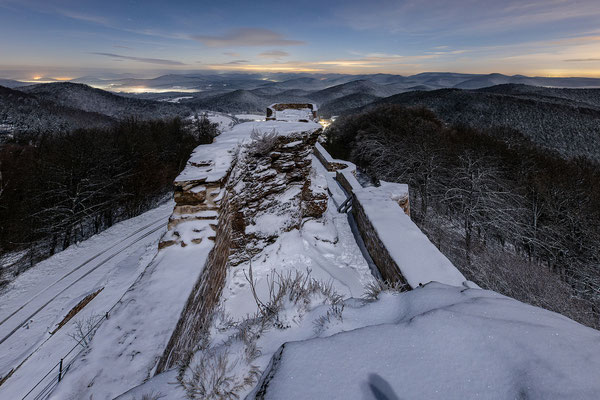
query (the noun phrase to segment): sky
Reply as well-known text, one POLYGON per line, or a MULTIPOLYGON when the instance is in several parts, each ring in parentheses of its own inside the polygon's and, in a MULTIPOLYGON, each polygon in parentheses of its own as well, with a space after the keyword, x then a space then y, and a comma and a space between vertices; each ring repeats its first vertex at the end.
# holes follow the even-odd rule
POLYGON ((600 4, 598 0, 428 0, 264 1, 102 0, 0 0, 0 77, 16 79, 52 78, 69 79, 82 76, 130 73, 142 77, 207 70, 248 72, 389 73, 408 75, 428 71, 447 72, 520 74, 534 76, 577 76, 600 77, 600 4))

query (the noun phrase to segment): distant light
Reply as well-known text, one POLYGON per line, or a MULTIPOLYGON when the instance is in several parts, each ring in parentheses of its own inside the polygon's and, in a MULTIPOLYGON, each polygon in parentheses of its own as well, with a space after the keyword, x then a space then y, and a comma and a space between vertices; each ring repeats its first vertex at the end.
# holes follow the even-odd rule
POLYGON ((137 94, 146 93, 163 93, 172 92, 191 93, 195 93, 202 91, 198 89, 177 88, 173 87, 167 88, 156 88, 140 86, 120 86, 116 84, 99 85, 97 84, 90 84, 90 86, 101 89, 116 92, 133 93, 137 94))
POLYGON ((33 80, 38 80, 42 79, 42 76, 37 75, 33 77, 33 80))

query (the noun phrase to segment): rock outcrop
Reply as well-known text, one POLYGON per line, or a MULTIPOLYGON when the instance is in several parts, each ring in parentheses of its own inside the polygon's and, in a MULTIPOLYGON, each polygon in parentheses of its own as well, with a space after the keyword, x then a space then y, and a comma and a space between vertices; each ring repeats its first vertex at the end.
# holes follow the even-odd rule
POLYGON ((325 189, 314 184, 310 176, 312 150, 321 129, 312 129, 307 131, 283 136, 274 136, 268 133, 258 136, 241 151, 238 166, 234 172, 231 207, 234 214, 232 228, 232 247, 229 261, 231 265, 237 265, 249 259, 262 250, 264 246, 275 241, 281 230, 286 231, 299 228, 304 217, 320 217, 327 207, 327 195, 325 189))
POLYGON ((172 246, 184 247, 210 244, 207 259, 197 265, 201 272, 156 369, 157 374, 181 362, 186 363, 194 347, 200 342, 210 323, 210 318, 222 291, 228 267, 247 260, 276 238, 280 228, 290 230, 299 227, 304 216, 319 216, 326 209, 327 199, 326 190, 310 180, 310 173, 312 148, 321 132, 320 124, 306 123, 273 121, 241 124, 217 138, 215 143, 198 147, 192 155, 185 169, 175 181, 175 208, 169 222, 169 229, 158 246, 162 249, 172 246))

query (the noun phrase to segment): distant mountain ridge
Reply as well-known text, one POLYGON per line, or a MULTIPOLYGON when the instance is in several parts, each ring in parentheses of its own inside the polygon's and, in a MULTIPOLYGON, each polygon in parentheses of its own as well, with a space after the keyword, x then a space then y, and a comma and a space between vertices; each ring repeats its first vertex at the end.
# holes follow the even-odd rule
POLYGON ((600 86, 600 79, 586 78, 532 78, 518 75, 512 76, 497 74, 478 75, 449 73, 424 73, 407 77, 387 74, 357 75, 325 74, 321 75, 293 74, 276 75, 284 80, 266 80, 259 75, 233 74, 229 82, 226 75, 167 75, 151 80, 164 88, 171 83, 188 81, 197 84, 200 78, 209 89, 191 93, 172 92, 137 95, 116 94, 76 83, 55 83, 31 85, 14 89, 4 88, 0 91, 0 133, 21 130, 29 131, 42 129, 61 130, 81 127, 106 126, 120 119, 131 117, 143 119, 169 118, 206 110, 230 113, 264 113, 265 107, 274 102, 315 102, 319 107, 319 115, 326 117, 356 112, 384 103, 393 103, 409 106, 425 106, 433 111, 448 124, 466 124, 478 128, 509 128, 517 130, 543 147, 557 151, 566 157, 583 156, 600 162, 600 89, 562 88, 525 85, 523 81, 549 85, 568 84, 574 86, 600 86), (176 97, 177 103, 167 102, 176 97))
POLYGON ((446 89, 431 91, 416 91, 399 94, 377 100, 370 104, 344 112, 350 114, 364 111, 381 104, 398 104, 409 107, 424 107, 431 110, 447 124, 463 124, 478 128, 489 130, 495 128, 516 130, 541 147, 555 151, 567 158, 576 157, 583 157, 600 162, 600 89, 559 89, 510 84, 504 84, 476 90, 446 89))
MULTIPOLYGON (((199 87, 198 82, 202 81, 205 88, 198 92, 185 94, 193 98, 181 101, 195 107, 224 112, 263 112, 266 105, 274 102, 307 101, 318 103, 323 116, 330 116, 345 110, 345 104, 365 105, 377 98, 383 98, 402 93, 413 91, 427 91, 447 88, 478 89, 503 84, 524 84, 545 87, 600 87, 600 79, 590 78, 559 78, 527 77, 520 75, 509 76, 500 74, 488 74, 432 73, 428 72, 410 76, 386 74, 346 75, 338 74, 271 74, 268 79, 257 79, 256 74, 248 75, 246 80, 239 74, 228 84, 223 83, 224 75, 213 76, 205 75, 184 77, 192 82, 189 87, 199 87), (337 100, 351 95, 352 102, 337 100), (207 83, 211 79, 215 81, 211 87, 207 83)), ((169 75, 151 80, 147 80, 145 84, 151 91, 155 80, 160 80, 163 86, 169 81, 181 83, 180 78, 169 75)), ((146 93, 143 98, 162 99, 166 95, 146 93)), ((138 95, 122 93, 126 96, 141 97, 138 95)), ((169 96, 176 97, 178 93, 170 93, 169 96)))
POLYGON ((11 89, 0 85, 0 133, 8 133, 16 131, 34 132, 41 131, 60 131, 91 127, 106 127, 121 119, 132 117, 142 119, 160 119, 188 115, 192 112, 188 107, 170 103, 124 97, 85 85, 65 82, 30 85, 11 89))
POLYGON ((175 115, 183 115, 190 112, 172 103, 159 102, 140 99, 135 99, 121 96, 83 84, 65 82, 61 83, 40 84, 29 86, 19 87, 18 90, 66 107, 76 108, 85 111, 99 113, 113 118, 138 117, 146 119, 150 117, 158 119, 175 115))
POLYGON ((89 127, 103 127, 111 124, 114 120, 108 116, 93 112, 86 111, 61 105, 37 96, 16 90, 0 86, 0 134, 4 134, 19 131, 37 132, 42 131, 62 131, 70 129, 89 127))

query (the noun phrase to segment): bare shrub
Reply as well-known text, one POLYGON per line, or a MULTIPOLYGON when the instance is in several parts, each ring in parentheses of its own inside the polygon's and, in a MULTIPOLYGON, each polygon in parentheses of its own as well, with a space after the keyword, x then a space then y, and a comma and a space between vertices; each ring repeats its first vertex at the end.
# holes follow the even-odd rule
POLYGON ((260 132, 259 130, 253 129, 251 133, 250 137, 252 141, 248 147, 251 153, 256 156, 265 156, 274 149, 279 135, 277 131, 274 129, 270 132, 260 132))
POLYGON ((328 323, 335 319, 341 320, 344 307, 341 296, 335 292, 331 283, 322 282, 310 276, 311 271, 289 271, 285 273, 273 272, 271 276, 267 276, 267 290, 262 300, 257 291, 252 265, 245 274, 258 309, 256 313, 236 322, 225 314, 223 307, 218 307, 213 316, 213 325, 217 332, 228 335, 226 340, 211 348, 207 336, 201 347, 196 349, 196 355, 189 365, 180 365, 178 379, 189 399, 238 399, 241 391, 255 384, 260 374, 260 369, 251 363, 262 354, 257 341, 270 329, 286 329, 291 326, 286 318, 291 314, 294 319, 309 311, 312 305, 330 304, 329 310, 315 322, 317 331, 322 331, 328 323))
POLYGON ((315 333, 318 334, 324 331, 329 323, 331 323, 332 319, 337 319, 338 321, 343 322, 343 316, 344 304, 345 303, 341 302, 336 304, 332 304, 330 309, 326 313, 326 314, 321 316, 314 322, 315 328, 315 333))
POLYGON ((391 282, 386 280, 381 280, 377 279, 367 284, 365 288, 365 292, 363 298, 368 301, 376 301, 379 297, 382 292, 398 292, 396 293, 404 292, 410 290, 409 286, 407 284, 400 281, 391 282))
POLYGON ((493 242, 483 243, 477 240, 472 248, 471 263, 466 263, 465 250, 461 243, 464 239, 461 230, 453 229, 451 224, 445 222, 445 217, 432 213, 428 222, 420 224, 421 229, 465 276, 469 280, 474 282, 484 289, 489 289, 529 304, 555 311, 586 325, 596 328, 600 326, 600 322, 592 304, 586 300, 576 297, 571 287, 542 263, 535 260, 531 260, 508 247, 504 247, 493 242))
POLYGON ((69 333, 68 336, 75 340, 80 345, 84 348, 88 348, 96 332, 103 317, 102 315, 94 314, 86 318, 81 318, 74 321, 75 328, 74 332, 69 333))
POLYGON ((201 356, 190 369, 190 374, 183 378, 181 382, 186 392, 187 397, 191 399, 206 399, 204 400, 223 399, 230 400, 239 398, 238 393, 245 388, 255 383, 260 373, 257 366, 250 366, 249 372, 243 377, 238 376, 234 371, 239 360, 232 360, 227 351, 221 352, 209 350, 201 354, 201 356))
POLYGON ((246 278, 249 283, 254 298, 262 317, 269 320, 273 320, 275 327, 282 329, 287 328, 279 318, 279 312, 283 309, 285 305, 290 303, 297 308, 301 312, 305 311, 315 298, 322 298, 322 304, 336 305, 342 302, 342 297, 336 293, 331 282, 325 282, 315 279, 310 276, 311 271, 308 268, 306 274, 296 270, 293 273, 289 270, 285 275, 274 271, 272 277, 267 276, 268 295, 268 299, 264 301, 260 299, 256 292, 256 282, 253 277, 252 268, 251 263, 246 278))

